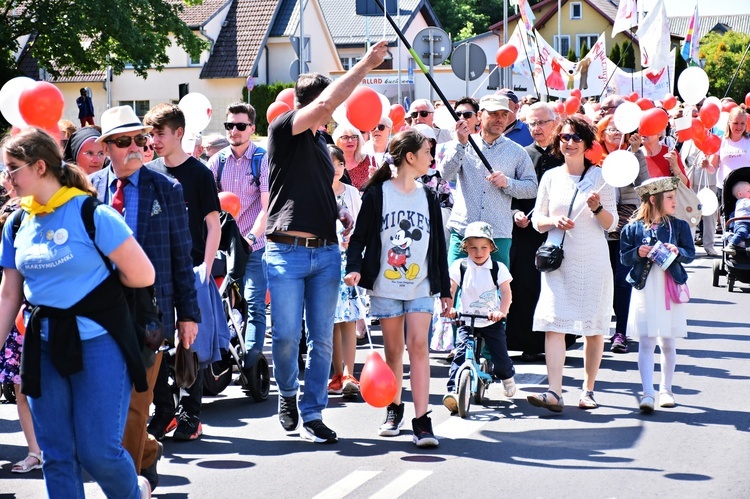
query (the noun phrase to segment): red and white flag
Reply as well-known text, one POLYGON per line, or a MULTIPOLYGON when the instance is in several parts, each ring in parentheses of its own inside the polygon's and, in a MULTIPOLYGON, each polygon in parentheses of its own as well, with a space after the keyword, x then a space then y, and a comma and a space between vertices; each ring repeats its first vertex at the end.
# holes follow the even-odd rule
POLYGON ((614 38, 620 32, 628 30, 637 25, 637 11, 636 0, 620 0, 620 1, 616 17, 614 22, 611 36, 614 38))
POLYGON ((671 40, 669 24, 663 0, 658 0, 655 6, 646 16, 640 25, 636 35, 638 39, 641 53, 641 66, 651 68, 655 73, 669 65, 671 40))

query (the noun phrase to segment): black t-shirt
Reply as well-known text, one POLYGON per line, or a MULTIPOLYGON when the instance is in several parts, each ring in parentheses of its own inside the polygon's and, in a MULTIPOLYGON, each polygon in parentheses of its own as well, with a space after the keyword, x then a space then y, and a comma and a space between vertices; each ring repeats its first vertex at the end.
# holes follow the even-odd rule
POLYGON ((290 111, 277 118, 269 128, 268 147, 269 169, 269 213, 266 233, 293 231, 308 232, 332 242, 337 242, 336 230, 337 208, 332 187, 334 168, 324 140, 318 133, 314 135, 307 130, 297 135, 292 135, 292 127, 295 111, 290 111))
MULTIPOLYGON (((166 173, 172 176, 181 184, 188 215, 188 220, 192 243, 191 255, 194 267, 204 262, 205 244, 207 233, 204 220, 209 213, 221 210, 216 186, 213 175, 206 165, 199 160, 191 156, 183 164, 173 167, 166 167, 166 173)), ((153 163, 160 162, 164 166, 163 159, 160 158, 153 163)))

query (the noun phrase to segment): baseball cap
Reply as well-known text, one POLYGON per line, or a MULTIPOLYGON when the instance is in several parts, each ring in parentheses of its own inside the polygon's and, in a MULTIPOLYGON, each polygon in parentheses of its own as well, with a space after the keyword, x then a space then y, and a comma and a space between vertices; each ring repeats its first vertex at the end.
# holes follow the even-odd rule
POLYGON ((509 98, 505 96, 501 95, 493 94, 495 95, 487 95, 481 98, 479 105, 479 109, 489 111, 488 112, 505 110, 510 112, 511 110, 509 107, 509 98))

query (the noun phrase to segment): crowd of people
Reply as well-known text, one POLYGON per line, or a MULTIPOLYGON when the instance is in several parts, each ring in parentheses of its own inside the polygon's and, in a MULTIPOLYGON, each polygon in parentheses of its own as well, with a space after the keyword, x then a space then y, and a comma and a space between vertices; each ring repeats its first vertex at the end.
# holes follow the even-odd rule
MULTIPOLYGON (((403 126, 383 116, 371 131, 340 123, 326 142, 332 114, 388 52, 381 41, 337 81, 320 74, 301 74, 295 85, 295 107, 269 124, 267 150, 252 142, 257 111, 241 101, 226 108, 224 134, 204 137, 191 152, 184 152, 185 116, 176 104, 157 104, 141 121, 128 105, 108 109, 95 127, 83 90, 79 104, 82 129, 67 125, 61 141, 31 127, 2 140, 4 196, 0 294, 0 382, 15 383, 19 417, 29 451, 11 470, 22 474, 42 467, 49 497, 83 497, 83 469, 98 482, 108 497, 148 497, 157 484, 165 434, 188 441, 201 437, 202 373, 175 406, 162 347, 154 349, 139 334, 139 296, 150 292, 162 314, 157 344, 193 347, 203 367, 215 359, 217 344, 229 336, 211 273, 221 236, 219 192, 232 192, 241 202, 236 222, 251 251, 241 282, 248 308, 245 363, 262 353, 267 328, 266 293, 271 294, 271 342, 280 426, 314 443, 335 443, 339 437, 323 418, 329 394, 358 395, 355 359, 358 323, 367 317, 380 322, 387 363, 401 388, 407 350, 413 408, 407 411, 399 389, 377 431, 382 436, 400 435, 407 412, 412 413, 412 440, 417 447, 437 447, 430 416, 430 339, 436 318, 470 314, 485 316, 475 325, 486 342, 493 375, 502 382, 504 397, 515 397, 515 368, 507 350, 522 350, 522 362, 545 358, 549 389, 526 397, 531 406, 563 412, 563 372, 569 340, 583 336, 584 375, 577 407, 596 409, 595 384, 614 310, 610 351, 624 354, 635 337, 639 340, 638 366, 644 388, 638 407, 644 414, 655 410, 654 353, 657 342, 662 353, 658 406, 676 406, 672 390, 677 338, 686 337, 685 303, 680 294, 688 276, 683 266, 695 259, 695 241, 713 258, 716 215, 703 217, 700 233, 676 216, 678 187, 708 185, 720 196, 728 172, 750 164, 750 137, 744 105, 731 110, 718 154, 705 155, 689 141, 676 144, 669 126, 658 134, 621 133, 612 116, 624 98, 612 95, 571 115, 559 115, 551 104, 518 96, 510 89, 452 103, 459 119, 451 130, 434 124, 435 104, 423 98, 413 101, 403 126), (623 188, 607 185, 601 167, 604 158, 618 150, 630 150, 640 166, 636 178, 623 188), (564 258, 556 270, 539 272, 534 255, 543 243, 564 246, 564 258), (601 146, 602 158, 589 159, 596 142, 601 146), (307 362, 299 364, 301 342, 306 343, 307 362)), ((464 359, 468 330, 458 326, 443 405, 452 413, 457 412, 456 374, 464 359)), ((733 190, 740 213, 749 213, 750 184, 740 182, 733 190)), ((740 223, 727 252, 743 251, 749 229, 740 223)))

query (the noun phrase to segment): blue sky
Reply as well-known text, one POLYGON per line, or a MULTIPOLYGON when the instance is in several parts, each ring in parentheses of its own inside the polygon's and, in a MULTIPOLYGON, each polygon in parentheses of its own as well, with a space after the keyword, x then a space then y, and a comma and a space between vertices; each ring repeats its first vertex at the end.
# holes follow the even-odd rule
MULTIPOLYGON (((699 15, 717 15, 740 14, 750 14, 750 1, 746 0, 698 0, 699 15)), ((684 16, 691 15, 695 7, 695 0, 664 0, 667 14, 671 16, 684 16)), ((657 0, 642 0, 644 9, 649 10, 655 4, 657 0)))

